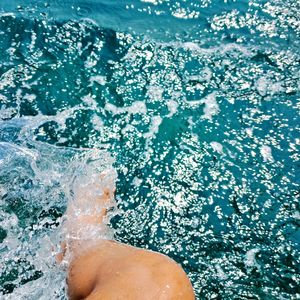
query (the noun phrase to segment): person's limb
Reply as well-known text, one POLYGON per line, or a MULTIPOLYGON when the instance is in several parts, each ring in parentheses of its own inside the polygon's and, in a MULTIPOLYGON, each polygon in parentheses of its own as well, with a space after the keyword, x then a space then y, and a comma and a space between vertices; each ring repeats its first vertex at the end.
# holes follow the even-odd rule
POLYGON ((146 300, 151 299, 195 299, 191 283, 181 267, 175 262, 166 256, 158 253, 137 248, 109 240, 95 238, 89 231, 93 230, 101 235, 106 229, 103 219, 106 213, 106 208, 113 203, 114 182, 110 180, 105 180, 103 173, 99 180, 104 182, 105 186, 100 193, 94 194, 87 184, 84 188, 80 187, 75 193, 74 201, 68 206, 66 228, 66 249, 70 258, 67 281, 68 287, 68 294, 70 299, 86 299, 90 300, 101 299, 125 299, 129 300, 140 299, 146 300))
POLYGON ((110 241, 102 241, 85 253, 73 260, 70 266, 68 278, 69 295, 71 299, 139 299, 194 299, 192 287, 182 268, 168 257, 157 253, 136 248, 126 245, 110 241))

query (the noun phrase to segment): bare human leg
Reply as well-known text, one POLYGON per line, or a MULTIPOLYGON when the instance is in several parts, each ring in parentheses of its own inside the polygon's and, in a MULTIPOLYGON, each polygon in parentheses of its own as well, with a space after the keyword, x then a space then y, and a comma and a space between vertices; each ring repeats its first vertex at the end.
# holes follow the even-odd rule
POLYGON ((68 288, 68 295, 71 300, 84 299, 93 300, 98 299, 117 300, 115 299, 138 300, 158 299, 162 300, 173 299, 195 299, 192 285, 182 268, 174 261, 165 255, 119 243, 108 239, 101 239, 107 229, 104 220, 107 208, 113 204, 114 192, 114 176, 113 171, 107 171, 96 178, 92 178, 90 183, 80 184, 74 192, 74 201, 68 205, 67 218, 65 226, 66 238, 64 245, 64 250, 58 259, 68 258, 69 263, 67 280, 68 288), (99 185, 99 189, 95 191, 95 185, 99 185))

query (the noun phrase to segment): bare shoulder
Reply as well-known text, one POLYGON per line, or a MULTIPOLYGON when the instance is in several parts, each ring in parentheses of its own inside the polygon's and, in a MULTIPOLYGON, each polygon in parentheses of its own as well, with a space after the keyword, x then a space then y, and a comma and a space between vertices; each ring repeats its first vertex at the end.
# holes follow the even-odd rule
POLYGON ((191 283, 180 265, 168 257, 162 254, 137 248, 111 241, 102 241, 100 242, 74 258, 70 266, 68 278, 69 299, 133 299, 175 299, 194 299, 194 294, 191 283))

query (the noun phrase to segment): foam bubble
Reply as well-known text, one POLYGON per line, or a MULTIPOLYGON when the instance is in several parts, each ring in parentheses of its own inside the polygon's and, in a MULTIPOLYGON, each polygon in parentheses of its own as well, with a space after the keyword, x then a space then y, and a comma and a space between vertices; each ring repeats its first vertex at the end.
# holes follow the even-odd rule
POLYGON ((163 93, 164 91, 163 87, 155 85, 149 85, 147 91, 147 93, 151 100, 158 101, 156 100, 161 100, 162 98, 163 93))
POLYGON ((150 127, 149 132, 145 133, 144 136, 146 138, 152 138, 156 135, 159 130, 159 127, 162 122, 162 118, 159 116, 153 116, 151 119, 151 123, 150 127))
POLYGON ((168 113, 167 117, 171 117, 175 114, 176 114, 178 107, 178 103, 176 101, 172 100, 168 101, 166 102, 168 103, 166 103, 168 107, 169 111, 169 115, 168 113))
POLYGON ((246 133, 249 137, 252 137, 253 135, 253 128, 248 127, 248 128, 245 129, 246 133))
POLYGON ((212 72, 210 68, 208 67, 204 67, 206 68, 202 69, 200 74, 194 75, 189 76, 189 80, 203 82, 210 82, 210 81, 212 77, 212 72))
POLYGON ((16 77, 14 76, 15 72, 14 68, 11 68, 1 75, 0 80, 0 91, 3 90, 8 87, 15 87, 14 78, 16 77))
POLYGON ((0 119, 4 120, 11 119, 17 112, 16 108, 10 107, 9 108, 3 109, 0 110, 0 119))
POLYGON ((221 144, 217 142, 214 141, 210 143, 210 144, 214 151, 215 151, 221 154, 223 153, 223 148, 222 144, 221 144))
POLYGON ((24 99, 28 100, 30 102, 34 102, 37 97, 35 94, 25 94, 23 98, 24 99))
POLYGON ((260 266, 257 262, 255 258, 256 254, 261 250, 257 248, 253 248, 255 249, 250 249, 250 250, 246 252, 245 256, 245 260, 244 262, 247 267, 255 267, 260 270, 260 266))
POLYGON ((105 85, 106 83, 106 76, 98 75, 94 75, 96 76, 91 76, 90 79, 91 84, 93 84, 95 82, 101 85, 105 85))
POLYGON ((201 50, 201 49, 198 44, 197 44, 193 42, 186 42, 182 44, 182 47, 185 49, 192 51, 197 51, 201 50))
POLYGON ((142 184, 143 180, 137 177, 134 177, 133 182, 132 180, 132 184, 136 187, 138 187, 142 184))
POLYGON ((204 118, 211 120, 214 115, 218 114, 219 110, 219 106, 216 100, 216 94, 215 92, 210 94, 202 100, 205 105, 204 110, 203 109, 204 113, 203 119, 204 118))
POLYGON ((198 18, 200 14, 199 12, 195 11, 190 11, 183 8, 178 8, 176 11, 172 12, 172 15, 177 18, 182 19, 189 19, 198 18))
POLYGON ((87 94, 89 95, 84 95, 86 96, 82 97, 82 101, 87 105, 90 107, 95 108, 97 107, 97 103, 95 99, 95 96, 90 94, 87 94))
POLYGON ((86 60, 85 65, 85 67, 88 69, 92 68, 97 65, 97 60, 90 57, 86 60))
POLYGON ((271 147, 270 147, 266 145, 262 145, 260 149, 260 152, 262 156, 264 161, 267 162, 267 161, 272 162, 274 161, 272 154, 272 150, 271 147))
POLYGON ((34 51, 35 45, 36 44, 37 36, 35 32, 33 31, 31 35, 31 42, 29 46, 28 47, 31 52, 34 51))
POLYGON ((217 272, 217 275, 221 280, 225 280, 229 278, 228 277, 219 264, 218 263, 215 267, 217 272))
POLYGON ((95 130, 99 130, 98 131, 103 128, 104 124, 102 120, 99 116, 95 115, 93 115, 92 120, 93 128, 94 126, 95 130))
POLYGON ((174 203, 177 208, 181 208, 186 207, 188 203, 187 202, 185 198, 184 199, 184 195, 183 192, 178 192, 174 197, 174 203))
POLYGON ((141 0, 141 2, 150 3, 154 4, 152 5, 156 5, 160 2, 157 0, 141 0))
POLYGON ((285 91, 284 86, 283 88, 282 82, 278 81, 279 82, 272 82, 268 77, 264 76, 262 76, 256 81, 255 85, 259 95, 264 96, 269 95, 273 95, 277 93, 285 91))
POLYGON ((115 105, 110 103, 106 103, 105 108, 105 109, 115 115, 124 113, 135 114, 145 114, 147 113, 147 109, 146 105, 144 101, 135 101, 131 106, 119 107, 115 106, 115 105))

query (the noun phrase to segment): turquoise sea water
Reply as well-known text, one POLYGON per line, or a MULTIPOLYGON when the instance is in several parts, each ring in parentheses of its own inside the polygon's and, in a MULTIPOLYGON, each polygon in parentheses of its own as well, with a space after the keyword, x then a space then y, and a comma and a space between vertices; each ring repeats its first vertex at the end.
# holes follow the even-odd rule
POLYGON ((159 0, 130 0, 118 1, 88 0, 16 1, 2 0, 0 4, 0 281, 0 299, 65 299, 64 273, 53 261, 51 249, 59 243, 59 227, 68 199, 68 186, 76 168, 86 168, 90 155, 100 157, 101 166, 109 165, 110 159, 99 154, 102 150, 111 154, 118 174, 116 198, 119 210, 115 212, 110 224, 117 240, 165 253, 182 265, 192 281, 198 299, 300 299, 299 246, 299 210, 300 178, 299 173, 300 3, 294 0, 252 1, 195 0, 191 1, 159 0))

